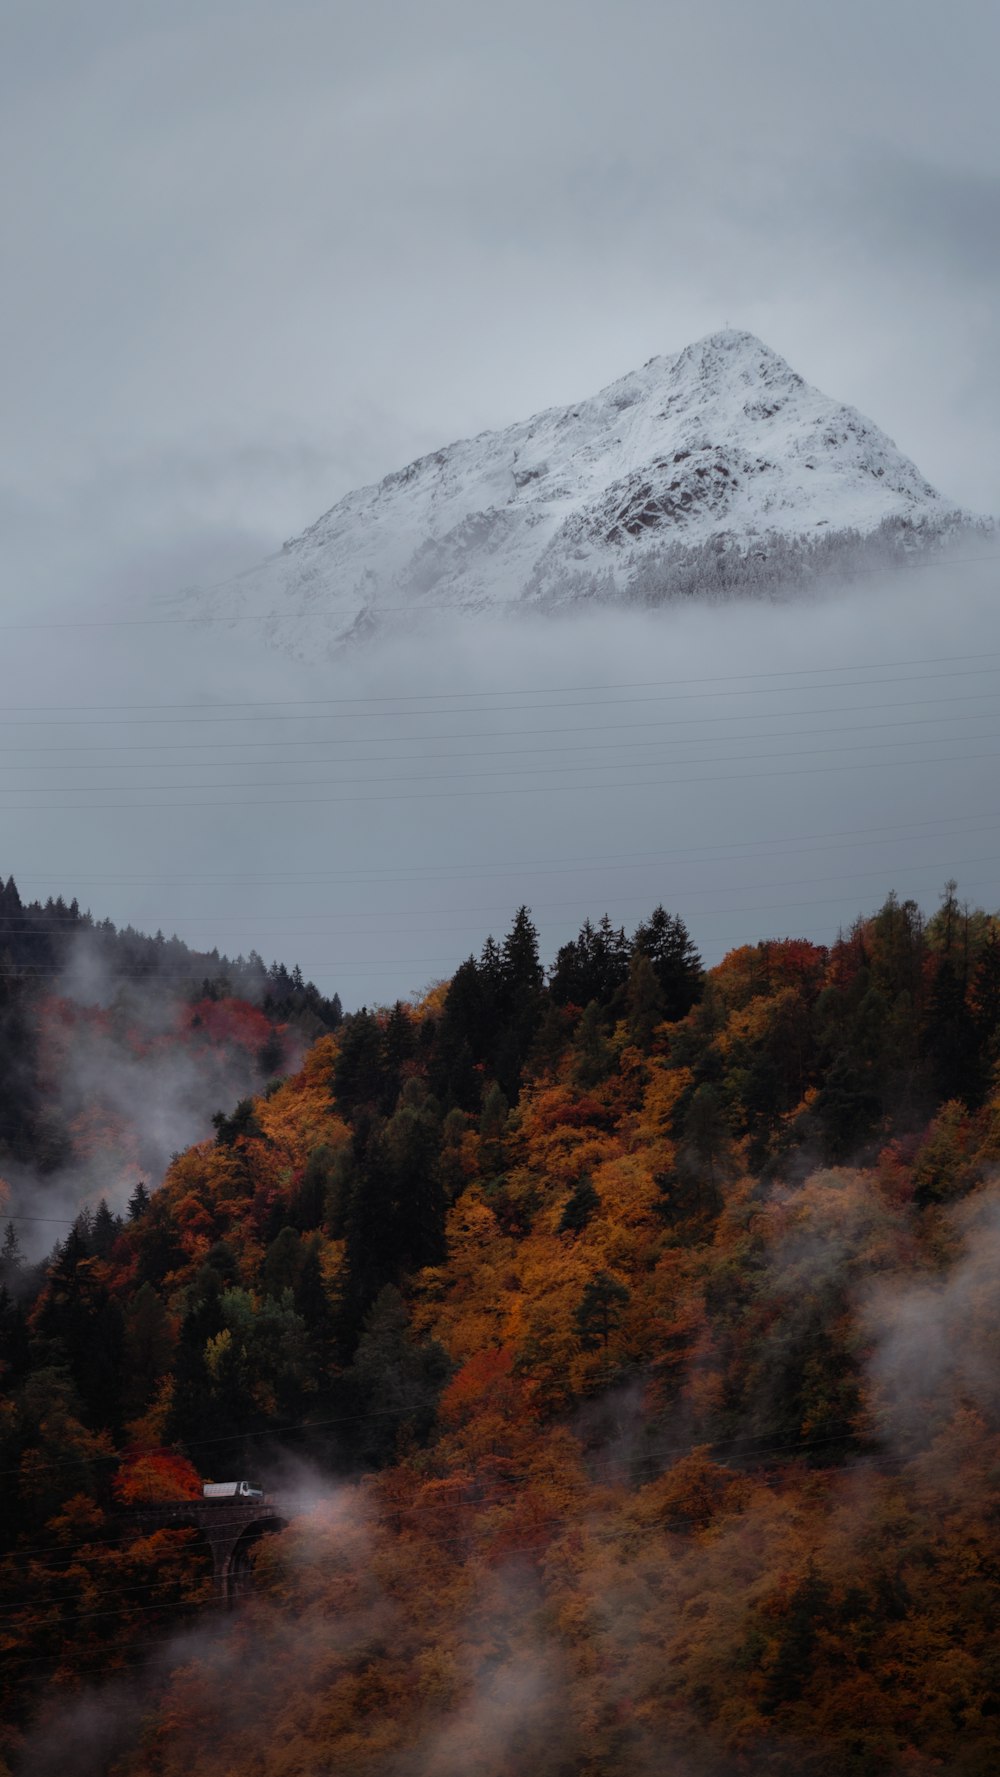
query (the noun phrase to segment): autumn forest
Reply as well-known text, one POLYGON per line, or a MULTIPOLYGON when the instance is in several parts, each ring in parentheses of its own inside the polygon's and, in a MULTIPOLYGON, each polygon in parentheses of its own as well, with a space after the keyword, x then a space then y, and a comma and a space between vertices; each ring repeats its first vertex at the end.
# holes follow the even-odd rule
POLYGON ((790 938, 743 946, 706 971, 680 914, 657 907, 632 933, 590 920, 546 969, 529 909, 417 1002, 342 1012, 296 974, 164 948, 164 941, 87 928, 112 982, 84 1036, 145 1060, 190 1055, 218 1098, 213 1134, 169 1158, 161 1184, 130 1145, 128 1115, 54 1089, 84 1016, 58 982, 76 906, 27 910, 7 885, 0 1027, 0 1223, 29 1175, 42 1218, 49 1181, 86 1159, 93 1198, 38 1259, 12 1212, 0 1255, 0 1771, 141 1777, 740 1777, 993 1777, 1000 1757, 1000 925, 947 886, 933 915, 893 896, 826 947, 790 938), (268 1491, 285 1526, 256 1541, 246 1585, 228 1608, 219 1603, 209 1548, 196 1525, 165 1527, 143 1511, 237 1476, 268 1491), (100 1188, 111 1132, 120 1170, 100 1188))

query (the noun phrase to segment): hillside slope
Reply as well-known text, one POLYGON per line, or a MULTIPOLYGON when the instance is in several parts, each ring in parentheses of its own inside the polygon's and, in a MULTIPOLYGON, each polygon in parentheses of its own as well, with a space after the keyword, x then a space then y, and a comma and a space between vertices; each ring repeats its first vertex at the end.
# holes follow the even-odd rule
POLYGON ((308 1042, 340 1021, 340 1001, 326 999, 296 971, 274 964, 269 970, 257 955, 238 959, 192 950, 177 937, 151 936, 95 919, 74 901, 23 902, 13 880, 0 881, 0 1212, 15 1217, 23 1244, 37 1252, 51 1247, 53 1227, 103 1198, 118 1212, 141 1181, 158 1186, 172 1155, 210 1131, 213 1113, 229 1111, 241 1098, 300 1061, 308 1042))
POLYGON ((949 894, 932 921, 892 897, 829 950, 794 939, 742 947, 704 977, 680 919, 657 910, 632 936, 588 923, 544 978, 527 914, 420 1005, 355 1015, 313 1047, 302 1070, 174 1162, 162 1189, 118 1230, 77 1229, 32 1293, 5 1253, 0 1340, 8 1402, 0 1422, 0 1563, 5 1742, 18 1771, 86 1777, 305 1777, 326 1770, 367 1777, 646 1777, 669 1768, 694 1777, 987 1777, 1000 1759, 996 1625, 1000 1617, 1000 1202, 1000 930, 949 894), (193 1532, 130 1536, 117 1505, 195 1490, 204 1477, 255 1476, 281 1486, 294 1524, 257 1553, 257 1597, 219 1618, 193 1532))

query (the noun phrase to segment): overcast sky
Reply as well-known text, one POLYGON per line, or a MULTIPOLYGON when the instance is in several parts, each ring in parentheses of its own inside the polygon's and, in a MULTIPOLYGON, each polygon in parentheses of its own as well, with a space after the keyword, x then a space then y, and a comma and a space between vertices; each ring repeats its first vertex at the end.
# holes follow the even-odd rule
MULTIPOLYGON (((756 331, 810 381, 870 414, 945 492, 978 510, 1000 511, 1000 145, 995 100, 1000 14, 993 0, 840 0, 836 7, 799 0, 511 0, 503 7, 409 0, 7 0, 0 65, 5 383, 0 438, 0 521, 5 561, 0 621, 147 613, 154 596, 250 565, 349 490, 448 440, 587 394, 642 362, 727 323, 756 331)), ((86 898, 119 918, 191 912, 191 902, 155 908, 120 879, 142 870, 249 871, 263 842, 270 861, 304 856, 314 871, 350 866, 397 870, 402 847, 421 867, 593 851, 594 804, 578 796, 552 806, 503 792, 489 821, 459 803, 411 809, 401 826, 356 803, 338 816, 247 816, 74 814, 7 796, 0 868, 86 898)), ((227 700, 380 689, 524 684, 524 645, 496 649, 487 669, 475 643, 457 638, 318 681, 237 642, 142 629, 10 631, 3 639, 5 704, 227 700)), ((670 634, 659 676, 769 664, 867 660, 983 650, 993 609, 990 583, 924 590, 908 608, 845 606, 835 630, 770 613, 670 634)), ((690 845, 720 844, 732 820, 778 831, 855 828, 856 780, 828 776, 818 823, 779 789, 674 813, 690 845)), ((531 645, 533 684, 649 675, 649 635, 630 627, 531 645)), ((398 949, 400 972, 353 976, 367 995, 402 991, 451 964, 478 935, 398 949)), ((651 850, 628 798, 605 812, 612 849, 651 850)), ((905 815, 956 813, 946 771, 922 810, 919 779, 904 786, 905 815)), ((901 787, 892 775, 865 791, 864 817, 885 822, 901 787)), ((239 947, 221 900, 196 936, 239 947)), ((274 950, 294 948, 287 902, 272 899, 274 950)), ((827 934, 838 909, 800 919, 827 934)))

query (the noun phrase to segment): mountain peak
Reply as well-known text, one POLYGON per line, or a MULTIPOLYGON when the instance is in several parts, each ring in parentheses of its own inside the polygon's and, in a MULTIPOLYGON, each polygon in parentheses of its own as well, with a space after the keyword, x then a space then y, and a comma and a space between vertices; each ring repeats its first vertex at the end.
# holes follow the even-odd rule
MULTIPOLYGON (((654 599, 712 590, 703 580, 723 550, 729 562, 761 559, 760 539, 782 539, 784 558, 815 556, 817 538, 832 560, 834 538, 860 539, 895 528, 912 543, 971 521, 935 490, 878 426, 804 382, 779 354, 749 331, 725 328, 646 364, 577 404, 547 410, 504 429, 453 443, 342 499, 271 562, 217 594, 214 607, 238 615, 246 604, 309 611, 308 648, 315 644, 317 607, 328 613, 330 641, 369 634, 409 611, 449 608, 465 611, 563 603, 585 597, 654 599), (680 561, 686 570, 682 587, 671 574, 680 561)), ((275 641, 295 628, 282 621, 275 641)))

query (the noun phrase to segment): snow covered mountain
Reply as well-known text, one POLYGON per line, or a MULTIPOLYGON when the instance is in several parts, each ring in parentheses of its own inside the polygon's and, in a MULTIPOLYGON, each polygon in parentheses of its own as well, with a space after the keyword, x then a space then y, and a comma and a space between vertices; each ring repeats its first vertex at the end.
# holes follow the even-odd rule
POLYGON ((650 604, 681 595, 753 593, 863 560, 869 563, 940 539, 973 520, 936 491, 876 425, 806 384, 781 357, 748 332, 728 330, 708 336, 673 356, 658 357, 578 405, 547 410, 521 423, 447 446, 372 485, 349 494, 278 555, 211 596, 212 612, 276 611, 269 639, 302 652, 395 626, 422 610, 494 610, 522 605, 545 608, 597 598, 650 604))

